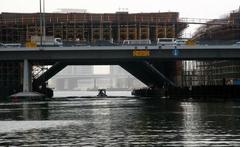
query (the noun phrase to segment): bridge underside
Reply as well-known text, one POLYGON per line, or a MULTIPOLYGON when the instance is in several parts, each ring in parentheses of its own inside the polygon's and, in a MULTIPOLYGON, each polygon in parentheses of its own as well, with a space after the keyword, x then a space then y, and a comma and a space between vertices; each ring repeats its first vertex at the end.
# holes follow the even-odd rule
MULTIPOLYGON (((24 62, 10 61, 6 61, 0 62, 0 97, 6 97, 14 93, 19 92, 23 90, 28 91, 37 91, 46 94, 45 91, 39 91, 42 87, 46 87, 46 82, 52 77, 68 65, 94 65, 93 62, 83 62, 79 61, 67 62, 55 62, 50 69, 49 69, 39 77, 32 80, 30 75, 32 71, 29 67, 33 66, 38 65, 37 62, 29 61, 27 60, 28 64, 25 64, 26 60, 24 62), (28 82, 33 80, 33 83, 28 82)), ((183 64, 181 61, 154 61, 138 60, 140 61, 116 62, 109 62, 105 61, 103 62, 99 62, 95 65, 108 65, 107 62, 111 65, 120 65, 124 69, 130 73, 141 81, 149 87, 153 89, 161 88, 166 86, 170 86, 172 87, 180 85, 179 83, 183 82, 184 78, 188 78, 194 81, 188 81, 193 86, 199 84, 204 85, 209 84, 205 81, 208 80, 207 77, 200 77, 205 75, 198 75, 198 78, 206 84, 201 84, 201 81, 195 82, 196 79, 192 79, 183 73, 178 74, 178 69, 184 67, 178 67, 179 63, 183 64), (177 76, 182 79, 177 81, 177 76), (187 76, 183 77, 180 76, 187 76)), ((211 65, 209 61, 205 66, 219 67, 226 62, 214 62, 214 65, 211 65)), ((222 84, 228 84, 228 77, 224 76, 220 79, 222 84)), ((194 78, 196 77, 195 72, 192 72, 194 78)), ((234 66, 234 70, 235 69, 240 66, 234 66)), ((235 64, 240 62, 234 61, 235 64)), ((199 64, 202 61, 198 61, 199 64)), ((203 74, 207 74, 204 71, 203 74)), ((185 86, 181 84, 181 86, 185 86)), ((199 65, 202 66, 202 64, 199 65)))
MULTIPOLYGON (((138 79, 149 87, 154 88, 162 88, 162 87, 167 85, 176 86, 174 78, 175 75, 169 73, 174 73, 175 67, 175 62, 169 63, 171 62, 150 63, 146 61, 140 61, 138 62, 133 62, 123 63, 119 64, 121 67, 130 73, 138 79), (170 69, 174 71, 165 71, 166 69, 168 70, 170 69), (171 76, 166 76, 166 74, 170 75, 171 76)), ((58 62, 53 65, 53 66, 40 76, 38 78, 34 79, 33 80, 33 90, 38 90, 40 86, 41 87, 45 86, 45 83, 56 74, 70 64, 71 63, 58 62)))
MULTIPOLYGON (((13 62, 7 61, 5 62, 1 62, 0 66, 2 72, 5 71, 1 76, 1 78, 4 78, 4 75, 8 73, 9 77, 1 80, 0 84, 3 85, 0 87, 9 87, 8 90, 1 90, 0 93, 1 96, 6 97, 10 95, 23 90, 25 84, 25 91, 35 91, 42 92, 40 89, 44 87, 46 88, 46 82, 63 69, 68 65, 81 65, 81 62, 56 62, 46 71, 38 77, 31 79, 32 68, 27 67, 26 66, 24 70, 24 62, 13 62), (32 81, 32 83, 23 83, 26 81, 32 81), (28 75, 24 75, 26 71, 28 75), (29 77, 30 79, 25 80, 29 77), (15 77, 10 77, 11 76, 15 77)), ((138 61, 136 62, 120 62, 119 65, 149 87, 153 88, 157 87, 160 88, 166 85, 176 86, 175 85, 174 75, 169 74, 169 72, 165 71, 170 69, 165 67, 170 65, 165 62, 160 62, 152 63, 145 61, 138 61)), ((36 62, 27 61, 29 67, 36 65, 36 62)), ((116 65, 114 62, 109 65, 116 65)), ((102 65, 104 64, 99 62, 98 65, 100 64, 102 65)), ((174 70, 174 64, 170 64, 172 65, 174 70)), ((83 64, 85 65, 91 65, 90 64, 83 64)), ((171 71, 172 72, 175 70, 171 71)))
POLYGON ((156 87, 160 88, 164 86, 165 85, 169 85, 174 86, 176 85, 172 80, 167 77, 155 67, 155 65, 145 61, 143 62, 133 62, 120 64, 121 67, 130 73, 141 81, 149 87, 156 87))

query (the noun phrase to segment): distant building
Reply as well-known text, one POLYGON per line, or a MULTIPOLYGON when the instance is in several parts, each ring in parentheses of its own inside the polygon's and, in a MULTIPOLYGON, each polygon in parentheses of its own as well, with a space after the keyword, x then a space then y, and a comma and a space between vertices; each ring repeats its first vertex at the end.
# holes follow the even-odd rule
POLYGON ((110 66, 110 73, 108 74, 103 75, 99 74, 94 74, 93 71, 93 67, 95 66, 68 66, 63 70, 52 78, 49 86, 51 87, 55 87, 55 90, 95 90, 99 88, 103 88, 115 90, 130 90, 134 88, 140 88, 145 86, 145 85, 133 76, 119 66, 110 66))

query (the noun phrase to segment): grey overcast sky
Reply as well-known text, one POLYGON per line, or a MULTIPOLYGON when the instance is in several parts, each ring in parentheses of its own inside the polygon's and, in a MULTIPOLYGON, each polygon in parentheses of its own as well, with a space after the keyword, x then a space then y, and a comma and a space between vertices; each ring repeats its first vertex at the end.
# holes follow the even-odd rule
MULTIPOLYGON (((88 12, 93 13, 95 12, 100 13, 115 12, 119 10, 119 8, 128 8, 129 13, 142 12, 158 12, 175 11, 180 12, 180 17, 197 18, 218 18, 228 13, 233 10, 238 9, 240 4, 240 0, 46 0, 46 12, 56 12, 59 8, 82 9, 86 9, 88 12)), ((39 12, 39 0, 1 0, 0 8, 0 12, 39 12)))

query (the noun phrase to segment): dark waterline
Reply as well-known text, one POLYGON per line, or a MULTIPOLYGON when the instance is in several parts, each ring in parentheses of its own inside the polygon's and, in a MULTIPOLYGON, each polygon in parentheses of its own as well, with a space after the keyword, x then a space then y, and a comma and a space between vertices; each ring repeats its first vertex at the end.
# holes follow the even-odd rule
POLYGON ((130 146, 128 145, 152 146, 240 146, 240 102, 188 102, 165 99, 123 97, 125 98, 78 98, 60 99, 44 102, 20 102, 0 103, 0 146, 65 146, 130 146))

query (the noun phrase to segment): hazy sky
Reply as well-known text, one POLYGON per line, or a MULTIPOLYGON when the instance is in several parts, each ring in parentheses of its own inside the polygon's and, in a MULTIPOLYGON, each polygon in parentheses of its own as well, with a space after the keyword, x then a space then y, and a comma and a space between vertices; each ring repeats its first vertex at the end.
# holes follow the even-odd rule
MULTIPOLYGON (((105 0, 46 0, 46 12, 53 12, 60 8, 85 9, 89 12, 102 12, 100 13, 109 12, 115 12, 119 10, 119 8, 128 8, 128 12, 156 12, 161 11, 159 12, 170 11, 176 11, 180 12, 180 17, 199 18, 218 18, 223 15, 230 12, 231 10, 238 9, 240 4, 240 0, 164 0, 105 0)), ((39 12, 39 0, 1 0, 0 8, 0 12, 39 12)))

